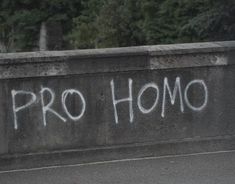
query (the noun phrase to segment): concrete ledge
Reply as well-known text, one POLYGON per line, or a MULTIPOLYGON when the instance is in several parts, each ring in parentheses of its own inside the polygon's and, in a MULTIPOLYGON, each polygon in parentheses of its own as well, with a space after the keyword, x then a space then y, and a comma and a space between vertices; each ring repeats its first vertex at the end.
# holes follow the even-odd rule
POLYGON ((222 42, 212 42, 192 43, 178 44, 158 45, 148 46, 126 47, 117 48, 95 49, 76 50, 58 51, 44 51, 32 52, 10 53, 0 54, 0 64, 6 64, 9 62, 14 62, 14 59, 21 60, 16 63, 33 62, 43 62, 58 61, 58 58, 61 62, 69 57, 83 58, 100 57, 128 56, 141 55, 149 55, 153 56, 157 55, 180 54, 205 53, 212 52, 223 52, 228 51, 235 50, 235 41, 226 41, 222 42), (40 59, 35 61, 35 58, 40 59))
POLYGON ((144 70, 166 69, 171 68, 201 67, 208 66, 233 65, 235 61, 230 59, 230 55, 234 55, 235 45, 235 41, 228 41, 226 42, 211 42, 199 43, 179 44, 165 45, 149 46, 131 47, 121 48, 99 49, 78 50, 68 51, 55 51, 20 53, 16 53, 0 54, 0 79, 15 78, 37 77, 50 76, 76 75, 80 74, 112 72, 120 72, 144 70))

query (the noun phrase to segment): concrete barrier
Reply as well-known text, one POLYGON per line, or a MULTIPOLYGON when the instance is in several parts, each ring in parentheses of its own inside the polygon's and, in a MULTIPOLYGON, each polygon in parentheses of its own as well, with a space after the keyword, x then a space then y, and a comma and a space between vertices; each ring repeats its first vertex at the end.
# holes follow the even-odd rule
POLYGON ((127 158, 212 151, 234 149, 235 145, 235 47, 235 41, 223 42, 183 44, 88 50, 35 52, 0 54, 0 170, 79 163, 127 158))

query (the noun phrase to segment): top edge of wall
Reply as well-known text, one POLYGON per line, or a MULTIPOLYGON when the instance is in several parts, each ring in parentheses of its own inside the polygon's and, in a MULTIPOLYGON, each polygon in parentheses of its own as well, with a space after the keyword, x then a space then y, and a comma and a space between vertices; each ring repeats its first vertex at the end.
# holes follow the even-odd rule
POLYGON ((228 51, 235 50, 235 41, 223 41, 221 42, 212 42, 190 43, 177 44, 159 45, 142 46, 130 47, 111 48, 99 49, 91 49, 77 50, 55 51, 44 51, 30 52, 8 53, 0 53, 0 64, 6 64, 32 62, 40 62, 47 61, 45 62, 65 60, 72 57, 80 58, 101 57, 132 56, 145 55, 154 56, 169 55, 184 54, 203 53, 224 52, 228 51))

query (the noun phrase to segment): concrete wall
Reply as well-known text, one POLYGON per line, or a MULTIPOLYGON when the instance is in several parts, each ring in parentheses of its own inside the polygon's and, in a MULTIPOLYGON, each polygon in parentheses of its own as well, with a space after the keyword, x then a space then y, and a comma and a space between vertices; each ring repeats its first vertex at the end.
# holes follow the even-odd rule
POLYGON ((0 170, 10 169, 86 162, 135 157, 175 154, 233 149, 235 145, 235 79, 235 41, 224 42, 150 46, 123 48, 74 51, 60 51, 8 54, 0 54, 0 170))

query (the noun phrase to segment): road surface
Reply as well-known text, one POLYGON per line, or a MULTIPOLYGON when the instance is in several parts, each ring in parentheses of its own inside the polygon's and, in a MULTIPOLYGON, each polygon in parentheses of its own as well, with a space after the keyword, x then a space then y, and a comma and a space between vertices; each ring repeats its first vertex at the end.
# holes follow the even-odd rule
POLYGON ((43 168, 37 168, 24 170, 20 170, 0 172, 0 184, 235 184, 235 151, 226 151, 224 152, 219 152, 198 154, 171 156, 148 158, 102 162, 87 164, 74 165, 43 168))

